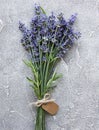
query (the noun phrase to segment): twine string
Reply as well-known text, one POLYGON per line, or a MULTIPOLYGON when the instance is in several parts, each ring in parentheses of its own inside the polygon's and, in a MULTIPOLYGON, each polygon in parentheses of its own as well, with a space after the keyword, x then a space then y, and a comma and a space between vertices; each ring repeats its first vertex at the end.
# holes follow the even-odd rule
POLYGON ((44 99, 38 100, 35 102, 29 103, 32 105, 36 105, 34 106, 39 107, 43 105, 44 104, 55 101, 54 99, 51 99, 51 95, 48 93, 46 93, 43 98, 44 99))

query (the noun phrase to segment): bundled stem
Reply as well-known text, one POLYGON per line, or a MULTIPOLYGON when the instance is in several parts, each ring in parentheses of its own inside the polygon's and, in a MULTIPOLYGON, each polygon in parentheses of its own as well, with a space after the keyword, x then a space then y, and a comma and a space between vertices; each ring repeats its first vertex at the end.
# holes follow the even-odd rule
POLYGON ((36 121, 35 130, 46 130, 45 127, 45 114, 44 110, 40 107, 37 108, 37 112, 36 121))

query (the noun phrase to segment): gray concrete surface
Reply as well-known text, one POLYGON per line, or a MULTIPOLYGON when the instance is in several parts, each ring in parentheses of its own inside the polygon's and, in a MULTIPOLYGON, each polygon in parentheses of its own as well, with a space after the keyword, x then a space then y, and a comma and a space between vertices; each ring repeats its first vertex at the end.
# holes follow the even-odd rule
POLYGON ((20 44, 21 33, 18 29, 18 21, 20 20, 24 22, 28 27, 31 17, 32 19, 34 4, 36 3, 40 3, 49 15, 52 10, 57 14, 62 11, 67 19, 70 15, 76 12, 78 13, 78 18, 76 23, 75 28, 81 31, 82 35, 80 39, 75 45, 73 49, 68 53, 67 57, 58 64, 57 69, 58 72, 63 74, 63 78, 59 81, 57 87, 54 91, 52 95, 56 100, 60 107, 58 114, 52 117, 47 114, 46 119, 47 130, 99 130, 99 0, 0 0, 0 130, 34 130, 35 120, 35 114, 36 110, 35 107, 29 106, 29 103, 36 99, 30 87, 29 89, 29 84, 25 77, 31 75, 31 73, 21 60, 23 59, 27 59, 27 55, 23 48, 20 44))

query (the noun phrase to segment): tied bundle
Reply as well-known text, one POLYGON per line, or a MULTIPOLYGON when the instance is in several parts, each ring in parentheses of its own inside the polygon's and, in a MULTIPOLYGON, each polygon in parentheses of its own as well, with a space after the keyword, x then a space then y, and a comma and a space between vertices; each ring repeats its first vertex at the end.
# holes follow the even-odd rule
MULTIPOLYGON (((54 85, 55 81, 61 77, 61 75, 56 73, 55 71, 55 67, 59 60, 60 61, 65 56, 68 51, 73 45, 75 42, 80 36, 80 32, 76 32, 73 30, 73 26, 76 19, 76 14, 71 16, 70 19, 66 20, 65 19, 62 13, 60 13, 56 18, 53 12, 50 16, 45 15, 47 14, 46 13, 42 7, 38 5, 35 5, 35 14, 31 21, 30 25, 30 29, 27 29, 23 23, 19 22, 19 28, 23 35, 21 42, 24 47, 28 53, 30 57, 30 59, 28 61, 24 60, 24 62, 31 70, 33 74, 33 78, 26 77, 31 84, 31 88, 32 87, 38 100, 36 103, 37 109, 37 114, 36 121, 35 130, 45 130, 45 112, 46 108, 45 108, 44 103, 49 103, 52 105, 51 110, 54 105, 56 104, 53 105, 49 102, 53 102, 53 100, 51 99, 49 99, 50 101, 45 100, 46 95, 49 94, 54 87, 54 85), (40 102, 40 106, 39 104, 40 102)), ((48 105, 47 110, 49 107, 48 105)))

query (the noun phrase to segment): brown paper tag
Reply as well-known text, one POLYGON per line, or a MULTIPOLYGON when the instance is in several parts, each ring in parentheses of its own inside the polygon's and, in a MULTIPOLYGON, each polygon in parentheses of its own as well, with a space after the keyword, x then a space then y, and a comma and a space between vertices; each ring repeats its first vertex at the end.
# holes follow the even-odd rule
POLYGON ((50 103, 43 104, 42 107, 43 109, 49 113, 49 114, 54 115, 56 114, 59 108, 59 106, 54 102, 48 102, 50 103))

